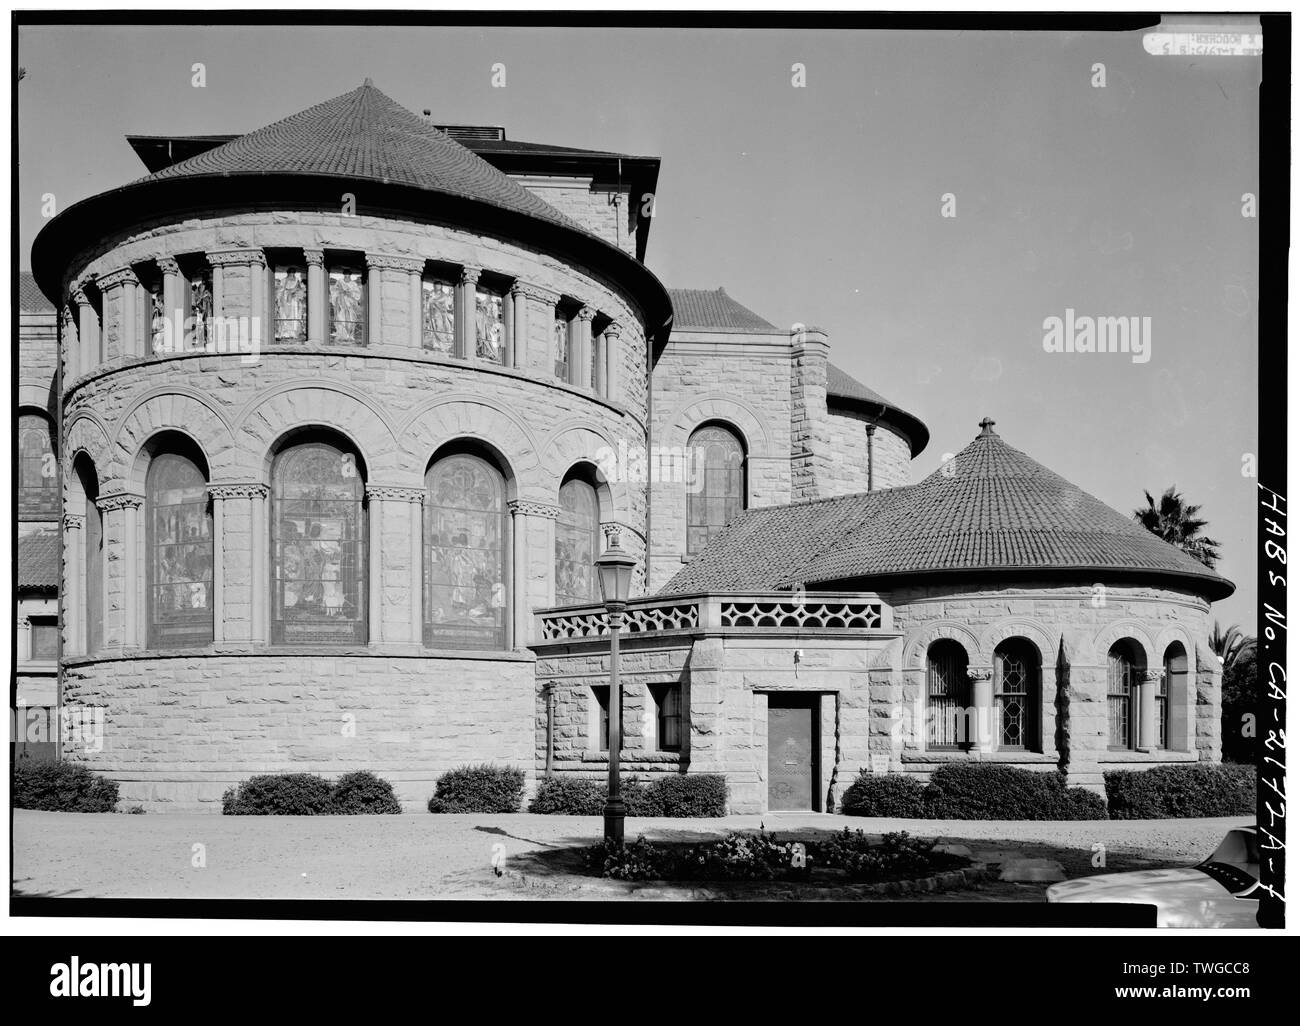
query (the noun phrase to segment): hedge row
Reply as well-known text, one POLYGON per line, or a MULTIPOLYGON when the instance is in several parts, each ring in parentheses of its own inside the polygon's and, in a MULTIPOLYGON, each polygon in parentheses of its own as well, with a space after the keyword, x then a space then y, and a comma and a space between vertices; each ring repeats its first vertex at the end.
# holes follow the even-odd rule
MULTIPOLYGON (((724 816, 726 811, 727 789, 723 776, 708 774, 666 774, 653 777, 649 782, 633 779, 623 780, 620 789, 629 817, 666 817, 695 818, 724 816)), ((603 813, 607 792, 607 782, 603 779, 573 779, 555 777, 542 781, 529 807, 530 813, 597 816, 603 813)))
POLYGON ((519 811, 526 777, 522 769, 484 765, 459 767, 441 775, 435 785, 435 794, 428 800, 428 811, 432 813, 514 813, 519 811))
POLYGON ((24 758, 15 763, 13 773, 13 803, 15 808, 60 812, 94 813, 113 812, 118 799, 119 788, 117 782, 95 775, 82 765, 46 759, 24 758))
POLYGON ((227 790, 222 797, 223 815, 326 815, 401 814, 401 808, 390 783, 368 771, 356 771, 344 775, 332 783, 314 774, 300 773, 257 775, 227 790))
POLYGON ((864 770, 844 793, 841 810, 844 814, 873 817, 972 820, 1044 820, 1141 819, 1251 815, 1256 810, 1255 770, 1254 766, 1193 764, 1161 766, 1150 770, 1105 772, 1106 800, 1086 789, 1067 786, 1060 771, 1039 772, 993 763, 968 762, 942 766, 933 773, 927 785, 907 775, 873 775, 864 770))

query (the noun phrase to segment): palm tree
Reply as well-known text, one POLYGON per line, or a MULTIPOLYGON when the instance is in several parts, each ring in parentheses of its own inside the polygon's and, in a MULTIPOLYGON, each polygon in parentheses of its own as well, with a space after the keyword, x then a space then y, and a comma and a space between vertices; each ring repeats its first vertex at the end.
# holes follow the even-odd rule
POLYGON ((1149 531, 1213 570, 1220 557, 1219 542, 1200 534, 1208 521, 1196 517, 1202 506, 1186 503, 1173 485, 1161 495, 1158 506, 1151 493, 1144 491, 1148 506, 1133 511, 1133 517, 1149 531))
POLYGON ((1231 625, 1224 631, 1216 619, 1213 631, 1208 640, 1212 651, 1219 656, 1225 670, 1238 661, 1255 652, 1257 648, 1257 638, 1243 633, 1238 625, 1231 625))

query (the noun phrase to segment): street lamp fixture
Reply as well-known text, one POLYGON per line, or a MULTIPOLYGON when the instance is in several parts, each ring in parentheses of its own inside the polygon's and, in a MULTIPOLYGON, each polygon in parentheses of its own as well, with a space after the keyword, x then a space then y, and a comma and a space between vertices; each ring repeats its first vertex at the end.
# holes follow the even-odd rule
POLYGON ((637 561, 635 557, 621 548, 619 530, 611 529, 608 533, 608 547, 594 562, 607 616, 610 639, 610 664, 608 760, 609 775, 607 799, 604 810, 604 835, 606 843, 621 846, 624 840, 624 823, 627 809, 620 793, 621 708, 621 691, 619 679, 619 637, 631 588, 632 574, 637 561))

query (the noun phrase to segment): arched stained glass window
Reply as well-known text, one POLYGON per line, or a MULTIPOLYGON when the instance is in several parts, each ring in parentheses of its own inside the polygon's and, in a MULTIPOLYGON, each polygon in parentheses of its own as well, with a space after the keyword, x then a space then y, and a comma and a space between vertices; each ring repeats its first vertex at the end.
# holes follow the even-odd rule
POLYGON ((1136 719, 1134 707, 1138 693, 1137 684, 1138 665, 1131 642, 1119 641, 1112 646, 1108 654, 1108 701, 1109 747, 1113 749, 1130 749, 1135 747, 1135 728, 1136 719))
POLYGON ((161 453, 151 460, 146 477, 147 529, 147 578, 149 609, 148 641, 150 648, 169 648, 208 645, 213 639, 213 555, 212 522, 204 473, 191 459, 176 453, 161 453))
POLYGON ((276 457, 272 472, 272 638, 279 645, 358 645, 367 643, 367 600, 368 558, 364 485, 358 459, 353 452, 326 442, 308 442, 287 448, 276 457))
POLYGON ((449 355, 454 352, 455 332, 455 285, 448 280, 427 277, 422 280, 422 346, 426 350, 449 355))
POLYGON ((57 517, 60 507, 60 489, 57 460, 54 453, 50 421, 43 414, 23 412, 19 418, 19 516, 24 518, 57 517))
POLYGON ((1039 656, 1036 648, 1025 639, 1015 638, 1000 643, 994 654, 994 724, 996 745, 999 749, 1037 750, 1037 721, 1039 686, 1039 656))
POLYGON ((954 749, 967 746, 974 738, 970 716, 971 708, 967 653, 958 642, 946 639, 933 642, 927 653, 927 684, 926 695, 927 747, 931 749, 954 749))
POLYGON ((594 561, 599 552, 599 505, 596 490, 591 484, 580 479, 572 479, 564 483, 559 492, 560 510, 556 523, 556 605, 584 604, 598 598, 598 586, 595 575, 594 561))
POLYGON ((504 333, 503 294, 479 286, 476 291, 476 356, 480 359, 496 363, 504 363, 504 333))
POLYGON ((692 554, 701 551, 712 537, 721 531, 744 507, 744 450, 736 435, 723 426, 707 425, 696 430, 691 436, 688 447, 688 454, 694 482, 687 485, 687 552, 692 554))
POLYGON ((559 380, 567 382, 569 377, 570 325, 568 319, 557 309, 553 326, 553 336, 555 375, 559 380))
POLYGON ((274 289, 274 336, 276 343, 305 343, 307 336, 308 309, 306 269, 302 266, 281 264, 276 266, 273 273, 274 289))
POLYGON ((425 644, 441 648, 500 649, 506 647, 507 565, 505 488, 502 474, 481 457, 459 453, 439 459, 426 473, 425 538, 425 644))
POLYGON ((347 265, 330 265, 328 273, 329 340, 331 344, 346 345, 364 345, 366 341, 366 316, 365 275, 363 271, 347 265))

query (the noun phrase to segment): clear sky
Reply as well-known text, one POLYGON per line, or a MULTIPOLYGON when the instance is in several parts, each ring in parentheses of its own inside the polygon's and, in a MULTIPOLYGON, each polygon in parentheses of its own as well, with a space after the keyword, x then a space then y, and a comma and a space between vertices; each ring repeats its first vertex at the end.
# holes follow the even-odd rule
POLYGON ((366 78, 411 110, 432 109, 434 121, 503 125, 511 138, 659 156, 663 163, 646 261, 668 287, 724 288, 778 326, 800 321, 829 330, 834 361, 929 424, 933 441, 912 468, 917 480, 974 438, 986 413, 1006 440, 1124 513, 1172 483, 1203 508, 1238 593, 1215 607, 1215 616, 1255 632, 1255 480, 1242 475, 1243 455, 1257 451, 1257 221, 1241 217, 1242 193, 1257 192, 1258 58, 1150 56, 1136 34, 627 29, 41 28, 20 33, 20 233, 24 255, 41 223, 41 196, 53 192, 59 208, 145 174, 124 134, 243 133, 355 88, 366 78), (1136 365, 1128 355, 1045 353, 1043 321, 1069 308, 1084 316, 1150 316, 1152 359, 1136 365), (191 65, 206 64, 206 87, 191 87, 191 65), (956 218, 940 217, 944 193, 955 195, 956 218), (505 64, 506 87, 492 87, 492 65, 505 64), (806 88, 791 86, 795 62, 806 67, 806 88), (1092 85, 1097 63, 1105 64, 1106 87, 1092 85))

